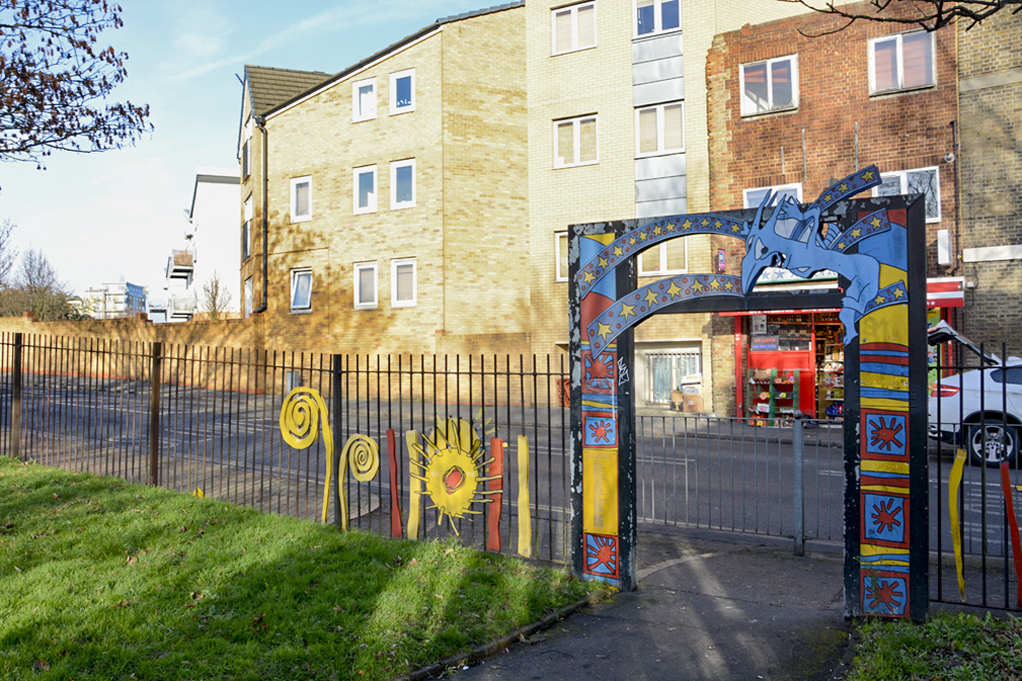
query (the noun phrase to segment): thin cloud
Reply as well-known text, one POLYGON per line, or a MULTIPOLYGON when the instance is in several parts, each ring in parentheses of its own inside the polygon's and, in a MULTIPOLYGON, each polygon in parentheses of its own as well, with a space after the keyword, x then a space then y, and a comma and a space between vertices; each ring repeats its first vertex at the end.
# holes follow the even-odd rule
POLYGON ((368 26, 394 23, 423 15, 433 17, 424 21, 430 21, 438 16, 433 14, 438 11, 444 13, 445 6, 449 9, 450 5, 440 0, 412 3, 407 0, 385 0, 371 3, 355 3, 351 6, 334 8, 292 24, 263 40, 253 49, 216 60, 207 62, 172 76, 170 80, 183 81, 226 67, 236 68, 240 64, 249 63, 264 54, 273 50, 330 30, 347 31, 368 26))

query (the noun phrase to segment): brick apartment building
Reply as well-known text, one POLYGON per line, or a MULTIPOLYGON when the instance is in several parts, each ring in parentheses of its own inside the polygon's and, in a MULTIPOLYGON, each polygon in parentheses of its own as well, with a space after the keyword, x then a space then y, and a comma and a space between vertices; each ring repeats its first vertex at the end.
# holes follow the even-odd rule
MULTIPOLYGON (((926 209, 928 279, 960 284, 947 255, 939 252, 938 239, 950 236, 958 224, 955 131, 958 121, 957 41, 953 29, 929 33, 887 23, 859 22, 837 31, 846 22, 840 18, 812 13, 723 33, 715 38, 706 66, 709 106, 711 201, 714 210, 757 207, 768 190, 810 203, 833 182, 867 165, 878 165, 883 183, 874 193, 925 193, 926 209)), ((745 414, 758 411, 759 388, 751 382, 759 371, 800 369, 804 373, 799 404, 794 404, 789 390, 787 406, 821 416, 840 413, 842 397, 840 326, 833 310, 802 314, 718 317, 714 321, 713 371, 718 414, 745 414), (779 337, 778 353, 756 353, 756 335, 779 337)), ((787 272, 777 271, 766 287, 795 293, 808 288, 837 287, 836 276, 795 281, 787 272)), ((712 248, 724 251, 729 272, 736 272, 745 244, 719 238, 712 248)))
POLYGON ((286 348, 378 354, 395 353, 527 352, 529 315, 526 150, 527 142, 523 3, 519 2, 441 20, 334 75, 247 67, 239 154, 243 168, 241 232, 243 255, 241 279, 247 310, 261 314, 274 335, 266 340, 286 348))

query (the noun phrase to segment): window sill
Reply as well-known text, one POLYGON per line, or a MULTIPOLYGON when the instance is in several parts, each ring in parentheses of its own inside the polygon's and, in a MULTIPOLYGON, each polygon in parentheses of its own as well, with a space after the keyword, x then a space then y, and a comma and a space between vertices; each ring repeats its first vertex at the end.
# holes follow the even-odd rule
POLYGON ((555 52, 551 53, 550 57, 556 57, 583 52, 595 49, 596 45, 595 44, 590 46, 582 47, 570 50, 566 50, 561 52, 555 52))
POLYGON ((793 106, 783 107, 771 109, 767 111, 749 112, 741 112, 741 119, 753 119, 786 113, 794 113, 798 111, 798 105, 793 106))
POLYGON ((936 90, 936 83, 926 85, 908 88, 902 88, 890 89, 879 91, 871 91, 869 95, 871 99, 876 98, 881 98, 905 94, 923 92, 932 90, 936 90))
POLYGON ((310 308, 298 308, 300 309, 291 308, 290 311, 291 314, 311 314, 313 310, 310 308))
POLYGON ((368 121, 375 120, 377 116, 373 115, 374 116, 369 116, 361 118, 354 118, 352 119, 352 123, 364 122, 368 121))
POLYGON ((369 209, 356 209, 353 213, 354 215, 373 214, 377 212, 377 208, 375 207, 369 209))
POLYGON ((391 308, 395 309, 406 308, 413 308, 417 306, 417 301, 403 302, 396 302, 392 301, 391 308))
POLYGON ((378 304, 373 304, 371 305, 357 305, 353 306, 353 310, 378 310, 378 304))
POLYGON ((293 224, 311 221, 312 217, 310 214, 310 216, 306 216, 292 217, 290 220, 290 224, 293 224))
POLYGON ((597 165, 599 162, 599 160, 585 162, 572 164, 558 165, 555 164, 554 169, 565 169, 597 165))
POLYGON ((416 111, 414 105, 410 106, 395 110, 391 110, 389 115, 394 116, 409 113, 416 111))
POLYGON ((649 152, 636 154, 635 158, 636 160, 649 158, 653 158, 674 155, 685 153, 685 148, 675 149, 653 152, 649 152))
POLYGON ((656 32, 653 32, 640 35, 633 35, 633 42, 641 42, 639 41, 654 39, 673 34, 681 34, 683 30, 681 26, 679 28, 656 32))
POLYGON ((394 204, 391 206, 391 210, 401 210, 406 209, 413 208, 417 205, 413 202, 409 203, 394 204))

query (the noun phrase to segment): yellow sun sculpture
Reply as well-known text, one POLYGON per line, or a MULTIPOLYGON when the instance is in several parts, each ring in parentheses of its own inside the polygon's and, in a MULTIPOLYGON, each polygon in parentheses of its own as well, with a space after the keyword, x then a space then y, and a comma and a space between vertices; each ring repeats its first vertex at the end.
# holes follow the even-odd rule
POLYGON ((482 443, 469 422, 463 419, 452 418, 439 423, 428 437, 423 437, 425 448, 417 442, 417 438, 409 438, 410 461, 421 472, 410 471, 411 477, 425 483, 426 491, 434 504, 428 508, 438 508, 438 524, 447 516, 453 531, 458 534, 453 518, 462 518, 466 514, 478 514, 482 512, 469 509, 472 502, 488 503, 492 500, 483 497, 500 492, 500 490, 482 491, 478 489, 479 484, 498 478, 483 476, 483 467, 493 459, 482 460, 484 453, 482 443))

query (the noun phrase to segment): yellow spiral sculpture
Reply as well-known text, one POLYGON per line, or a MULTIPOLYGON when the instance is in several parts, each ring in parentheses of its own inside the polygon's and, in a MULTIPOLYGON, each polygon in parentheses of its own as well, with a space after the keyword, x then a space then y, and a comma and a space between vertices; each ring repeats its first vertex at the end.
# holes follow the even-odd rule
POLYGON ((320 393, 314 389, 300 386, 292 389, 285 399, 280 413, 280 427, 283 440, 296 449, 308 449, 317 439, 321 414, 323 422, 323 434, 327 455, 327 467, 322 514, 322 522, 327 523, 329 500, 329 491, 332 475, 333 449, 333 438, 327 415, 327 407, 320 393))

